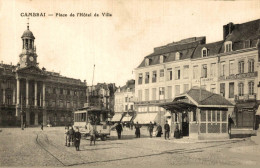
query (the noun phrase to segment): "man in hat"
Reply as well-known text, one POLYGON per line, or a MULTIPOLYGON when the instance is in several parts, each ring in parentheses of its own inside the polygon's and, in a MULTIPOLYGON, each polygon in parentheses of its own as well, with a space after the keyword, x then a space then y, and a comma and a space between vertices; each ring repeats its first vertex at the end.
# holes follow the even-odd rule
POLYGON ((138 121, 135 126, 136 130, 135 132, 136 136, 136 138, 140 138, 140 124, 139 126, 138 121))
POLYGON ((118 139, 121 139, 121 133, 123 130, 122 125, 119 123, 121 122, 119 122, 116 127, 116 130, 118 135, 118 139))
POLYGON ((150 133, 150 138, 152 138, 153 134, 152 136, 153 132, 154 126, 150 120, 150 123, 148 127, 149 135, 150 133))
POLYGON ((77 152, 78 150, 79 152, 80 141, 81 137, 81 133, 79 132, 79 128, 77 128, 74 136, 75 140, 74 144, 77 152))
POLYGON ((165 141, 167 137, 168 140, 169 138, 170 126, 169 125, 167 119, 166 122, 164 126, 165 134, 165 141))

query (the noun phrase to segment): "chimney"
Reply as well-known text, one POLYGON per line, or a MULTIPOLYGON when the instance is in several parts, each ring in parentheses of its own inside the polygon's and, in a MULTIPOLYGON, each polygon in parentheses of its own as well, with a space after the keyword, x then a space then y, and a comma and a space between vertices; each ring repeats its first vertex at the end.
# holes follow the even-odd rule
POLYGON ((223 40, 225 40, 226 36, 232 33, 232 32, 234 28, 234 24, 232 22, 228 23, 228 24, 223 26, 223 40))

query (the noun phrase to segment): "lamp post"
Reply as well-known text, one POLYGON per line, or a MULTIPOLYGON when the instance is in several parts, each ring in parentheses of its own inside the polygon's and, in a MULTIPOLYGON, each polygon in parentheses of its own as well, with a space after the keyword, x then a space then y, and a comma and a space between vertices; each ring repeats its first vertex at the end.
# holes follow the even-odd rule
POLYGON ((21 110, 20 108, 21 112, 21 129, 24 130, 23 117, 23 111, 22 106, 23 108, 22 103, 22 95, 21 97, 21 110))

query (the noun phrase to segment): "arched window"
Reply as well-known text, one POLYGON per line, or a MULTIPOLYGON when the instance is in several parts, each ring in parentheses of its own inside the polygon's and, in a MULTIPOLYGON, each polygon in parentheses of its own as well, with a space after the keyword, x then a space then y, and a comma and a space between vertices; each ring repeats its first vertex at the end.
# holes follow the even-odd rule
POLYGON ((238 86, 239 91, 238 89, 239 96, 243 96, 244 94, 244 84, 243 83, 239 83, 238 86))
POLYGON ((239 70, 239 74, 245 73, 244 72, 244 61, 239 61, 239 68, 238 66, 239 70))
POLYGON ((228 52, 232 51, 232 41, 228 41, 224 43, 225 49, 224 53, 225 51, 225 53, 228 52))
POLYGON ((202 57, 207 57, 208 55, 208 49, 204 47, 204 49, 203 47, 201 53, 202 57))

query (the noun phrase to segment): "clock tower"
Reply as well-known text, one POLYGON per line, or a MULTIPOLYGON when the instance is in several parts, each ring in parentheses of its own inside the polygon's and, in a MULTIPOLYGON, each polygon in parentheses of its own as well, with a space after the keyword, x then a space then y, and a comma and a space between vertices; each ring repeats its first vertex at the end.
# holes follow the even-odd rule
POLYGON ((25 30, 21 38, 22 38, 22 53, 18 56, 20 57, 19 60, 20 68, 22 68, 30 66, 37 66, 37 60, 36 47, 34 46, 34 42, 35 38, 33 34, 29 29, 29 23, 27 23, 27 30, 25 30))

